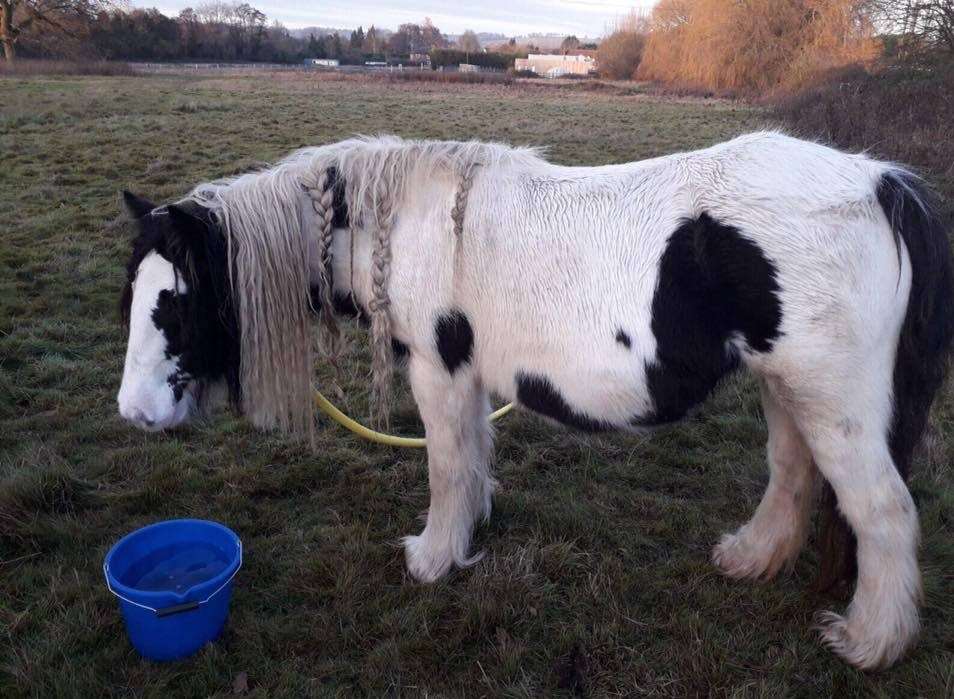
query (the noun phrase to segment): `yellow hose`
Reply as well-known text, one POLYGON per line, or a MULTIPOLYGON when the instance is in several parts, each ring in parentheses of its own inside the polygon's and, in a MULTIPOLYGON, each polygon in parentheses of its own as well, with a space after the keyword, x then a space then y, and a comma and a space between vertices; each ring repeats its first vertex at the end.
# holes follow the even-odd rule
MULTIPOLYGON (((353 433, 369 441, 392 446, 412 448, 422 448, 426 446, 426 438, 416 438, 395 436, 372 430, 354 420, 345 414, 334 405, 322 394, 316 389, 314 393, 314 399, 317 406, 332 419, 353 433)), ((510 403, 492 413, 489 418, 492 422, 506 415, 512 408, 514 404, 510 403)))

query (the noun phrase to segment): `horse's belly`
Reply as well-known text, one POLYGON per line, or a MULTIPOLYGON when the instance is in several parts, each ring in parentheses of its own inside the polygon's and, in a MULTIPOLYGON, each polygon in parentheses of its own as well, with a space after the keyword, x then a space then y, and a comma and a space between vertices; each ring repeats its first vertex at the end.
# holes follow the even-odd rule
POLYGON ((698 372, 689 367, 670 368, 637 349, 630 338, 630 347, 604 348, 601 355, 591 347, 575 353, 559 353, 544 351, 533 353, 491 353, 480 366, 482 380, 489 389, 504 398, 562 424, 588 432, 615 430, 639 430, 678 421, 706 399, 721 378, 738 366, 738 355, 731 351, 699 361, 712 368, 704 372, 698 372))
POLYGON ((647 357, 630 334, 620 331, 603 343, 581 341, 569 342, 566 336, 549 338, 511 337, 512 342, 493 347, 479 347, 477 359, 482 380, 488 388, 505 399, 517 402, 527 408, 566 425, 587 431, 599 431, 624 428, 637 424, 639 420, 652 412, 653 404, 647 390, 646 371, 647 357))

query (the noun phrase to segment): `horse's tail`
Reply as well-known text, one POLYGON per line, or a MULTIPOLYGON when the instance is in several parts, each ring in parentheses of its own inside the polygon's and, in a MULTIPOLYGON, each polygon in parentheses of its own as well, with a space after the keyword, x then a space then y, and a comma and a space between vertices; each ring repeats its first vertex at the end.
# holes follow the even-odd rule
MULTIPOLYGON (((954 328, 954 284, 950 243, 934 196, 918 177, 902 169, 890 168, 881 175, 876 192, 877 198, 891 227, 900 256, 902 241, 910 261, 912 277, 905 318, 899 336, 893 376, 893 413, 888 438, 891 455, 900 474, 906 481, 910 472, 914 451, 925 429, 932 403, 946 376, 954 328)), ((830 486, 826 484, 822 503, 821 566, 816 588, 829 589, 843 582, 851 582, 856 572, 855 551, 856 543, 847 523, 836 510, 836 498, 830 486)))

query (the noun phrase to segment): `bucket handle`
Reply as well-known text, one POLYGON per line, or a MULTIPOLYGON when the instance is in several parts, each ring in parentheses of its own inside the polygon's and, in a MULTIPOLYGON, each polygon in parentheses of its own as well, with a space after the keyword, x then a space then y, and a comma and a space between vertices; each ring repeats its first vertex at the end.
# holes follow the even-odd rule
POLYGON ((198 609, 203 604, 207 603, 230 583, 243 565, 243 550, 241 541, 238 542, 239 563, 235 570, 218 588, 203 600, 190 602, 157 609, 134 601, 123 596, 113 589, 110 582, 108 563, 104 562, 103 570, 109 592, 119 599, 129 604, 155 613, 157 617, 161 618, 198 609))

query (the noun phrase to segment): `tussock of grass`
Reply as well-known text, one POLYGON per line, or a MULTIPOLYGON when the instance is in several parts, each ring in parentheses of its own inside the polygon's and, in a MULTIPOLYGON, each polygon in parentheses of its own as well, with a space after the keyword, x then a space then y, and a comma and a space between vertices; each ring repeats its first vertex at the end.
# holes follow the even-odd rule
MULTIPOLYGON (((881 675, 857 674, 819 647, 809 627, 814 610, 840 604, 809 593, 815 557, 806 551, 791 576, 763 586, 720 579, 708 562, 709 546, 752 514, 766 480, 763 425, 756 388, 743 376, 724 385, 702 414, 650 437, 588 436, 557 430, 519 413, 499 424, 496 471, 501 483, 490 522, 477 528, 475 548, 487 552, 480 563, 430 587, 408 580, 398 539, 419 530, 427 501, 425 454, 372 446, 322 420, 316 454, 224 412, 171 435, 148 435, 129 429, 114 414, 125 341, 115 313, 130 232, 117 219, 123 186, 162 202, 182 195, 197 182, 258 167, 296 148, 362 133, 395 132, 407 137, 474 138, 546 145, 557 162, 580 164, 623 162, 707 145, 761 125, 761 113, 726 102, 676 101, 539 84, 459 85, 278 74, 273 76, 1 79, 5 97, 0 112, 0 211, 7 212, 0 241, 0 696, 224 696, 240 672, 246 672, 252 696, 612 696, 950 696, 954 628, 954 491, 949 464, 954 453, 954 394, 946 394, 912 486, 921 513, 926 594, 924 639, 912 659, 881 675), (158 519, 187 516, 217 519, 240 533, 247 553, 224 637, 186 662, 165 666, 142 661, 128 645, 115 602, 102 583, 101 559, 119 536, 158 519)), ((358 331, 339 375, 322 366, 319 382, 357 415, 367 415, 367 347, 358 331)), ((404 383, 393 426, 404 435, 423 430, 404 383)))
POLYGON ((0 550, 22 553, 39 546, 44 535, 48 533, 46 525, 50 520, 73 517, 95 504, 94 485, 77 477, 74 470, 64 458, 44 447, 25 450, 17 459, 7 463, 0 462, 0 521, 0 550))
POLYGON ((5 473, 0 490, 0 508, 6 513, 59 514, 73 514, 89 505, 91 485, 75 476, 74 470, 64 458, 44 447, 39 447, 28 451, 13 462, 0 466, 5 473))

